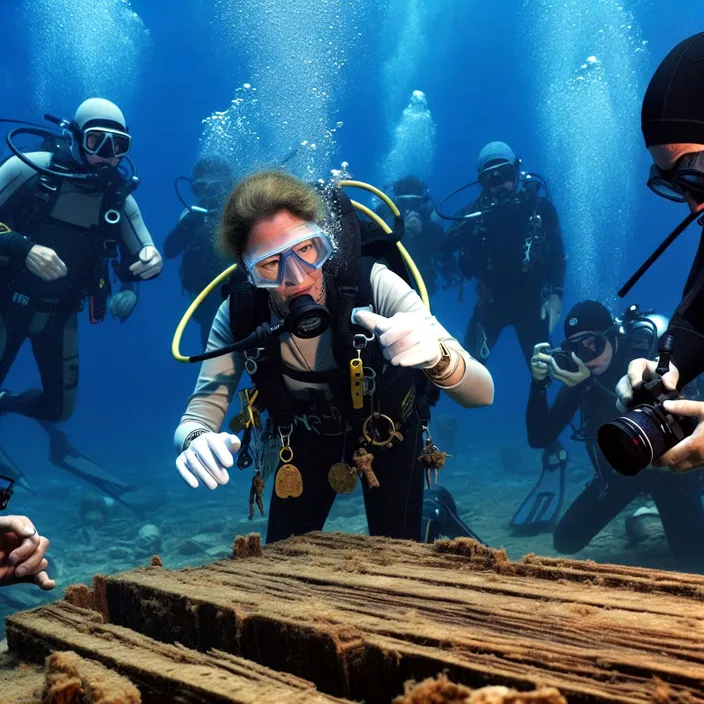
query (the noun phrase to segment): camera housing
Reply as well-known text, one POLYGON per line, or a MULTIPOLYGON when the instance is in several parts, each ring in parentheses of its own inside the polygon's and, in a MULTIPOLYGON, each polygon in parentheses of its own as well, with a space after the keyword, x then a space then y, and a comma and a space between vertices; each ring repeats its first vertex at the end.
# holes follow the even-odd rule
POLYGON ((634 404, 626 413, 603 425, 598 429, 597 438, 600 449, 613 469, 623 475, 634 476, 682 440, 692 434, 697 425, 695 418, 674 415, 663 408, 664 401, 682 399, 683 397, 678 391, 666 389, 660 376, 634 390, 634 404))
POLYGON ((545 351, 551 356, 552 356, 558 366, 563 370, 569 372, 576 372, 580 369, 569 353, 560 347, 556 347, 545 351))

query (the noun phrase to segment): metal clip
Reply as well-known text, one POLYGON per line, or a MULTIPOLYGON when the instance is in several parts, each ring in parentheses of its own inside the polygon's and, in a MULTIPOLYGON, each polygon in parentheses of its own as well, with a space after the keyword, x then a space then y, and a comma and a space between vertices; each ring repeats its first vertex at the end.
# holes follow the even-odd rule
POLYGON ((289 425, 287 431, 281 427, 277 427, 277 431, 281 442, 282 448, 288 448, 293 430, 293 425, 289 425))
POLYGON ((360 352, 366 348, 368 344, 372 343, 375 338, 373 334, 369 337, 362 333, 358 333, 353 336, 352 346, 356 351, 360 352))
POLYGON ((369 367, 364 367, 364 394, 368 396, 372 396, 376 391, 376 374, 375 370, 369 367))
POLYGON ((253 350, 249 350, 244 352, 245 360, 244 366, 247 373, 252 377, 258 370, 258 366, 257 361, 260 356, 261 348, 254 348, 253 350))

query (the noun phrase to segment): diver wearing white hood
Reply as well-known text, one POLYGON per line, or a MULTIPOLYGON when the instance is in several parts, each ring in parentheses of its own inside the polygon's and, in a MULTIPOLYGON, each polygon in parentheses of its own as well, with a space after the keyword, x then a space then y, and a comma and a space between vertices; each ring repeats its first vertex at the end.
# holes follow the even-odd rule
POLYGON ((91 322, 99 322, 104 316, 110 294, 110 263, 124 285, 110 300, 110 313, 124 321, 138 301, 130 283, 159 275, 163 262, 150 236, 132 194, 138 180, 123 169, 124 162, 134 168, 127 155, 132 141, 122 112, 114 103, 98 97, 83 101, 71 122, 49 118, 62 128, 60 133, 25 126, 11 131, 8 141, 14 154, 0 166, 0 263, 4 263, 0 286, 0 385, 5 379, 23 342, 30 337, 44 388, 18 393, 0 392, 0 412, 13 412, 45 421, 66 420, 73 412, 78 380, 78 348, 77 313, 89 299, 91 322), (13 137, 22 133, 45 137, 41 151, 24 154, 13 144, 13 137))

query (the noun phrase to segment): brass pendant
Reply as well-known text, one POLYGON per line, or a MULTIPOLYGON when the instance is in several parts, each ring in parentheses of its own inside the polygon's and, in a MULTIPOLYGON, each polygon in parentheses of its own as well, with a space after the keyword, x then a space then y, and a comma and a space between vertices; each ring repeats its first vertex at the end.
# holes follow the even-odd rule
POLYGON ((330 469, 328 475, 328 481, 332 488, 339 494, 349 494, 353 492, 357 484, 357 475, 354 469, 344 462, 340 462, 333 465, 330 469))
POLYGON ((372 468, 372 464, 374 459, 374 455, 366 450, 362 447, 360 447, 353 453, 353 463, 359 475, 365 478, 369 487, 376 488, 380 486, 379 482, 372 468))
POLYGON ((303 482, 301 472, 293 465, 287 462, 279 468, 276 476, 274 489, 277 496, 282 499, 289 498, 296 498, 300 497, 303 491, 303 482))

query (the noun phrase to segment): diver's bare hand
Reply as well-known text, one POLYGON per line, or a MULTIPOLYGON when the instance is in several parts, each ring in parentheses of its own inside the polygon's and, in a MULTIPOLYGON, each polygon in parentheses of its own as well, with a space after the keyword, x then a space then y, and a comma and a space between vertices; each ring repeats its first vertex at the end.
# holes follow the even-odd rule
POLYGON ((155 247, 151 245, 146 245, 139 253, 139 260, 129 267, 131 273, 143 279, 148 279, 157 275, 161 272, 163 265, 163 261, 161 255, 155 247))
MULTIPOLYGON (((621 378, 616 387, 616 394, 618 398, 617 407, 620 412, 625 412, 633 402, 633 391, 641 386, 644 381, 649 381, 654 378, 658 364, 658 360, 649 360, 640 358, 631 361, 629 365, 627 375, 621 378)), ((669 390, 675 390, 679 379, 679 370, 670 362, 669 371, 662 378, 663 385, 669 390)))
POLYGON ((551 346, 549 342, 535 344, 533 351, 533 355, 531 359, 531 372, 532 376, 535 381, 542 381, 550 374, 550 364, 551 356, 543 351, 550 348, 551 346))
POLYGON ((654 462, 653 466, 668 466, 678 472, 683 472, 704 466, 704 413, 704 402, 682 399, 673 401, 664 401, 665 410, 676 415, 693 417, 698 420, 698 424, 693 433, 678 443, 654 462))
POLYGON ((45 555, 49 546, 48 539, 39 535, 32 522, 26 516, 13 516, 0 516, 0 586, 5 586, 16 583, 25 582, 35 583, 43 590, 53 589, 56 585, 55 581, 49 578, 45 570, 48 565, 45 555))
POLYGON ((410 237, 418 237, 422 232, 422 223, 419 214, 412 210, 405 218, 405 228, 404 232, 410 237))
POLYGON ((25 263, 29 271, 40 278, 45 281, 52 281, 64 277, 68 272, 66 265, 59 257, 53 249, 40 245, 35 244, 27 255, 25 263))

